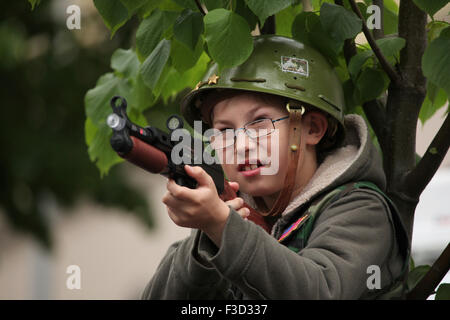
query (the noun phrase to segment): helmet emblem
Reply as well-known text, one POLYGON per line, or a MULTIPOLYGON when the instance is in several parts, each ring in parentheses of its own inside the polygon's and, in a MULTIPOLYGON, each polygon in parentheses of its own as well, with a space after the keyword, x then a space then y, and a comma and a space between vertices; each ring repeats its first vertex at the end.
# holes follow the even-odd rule
POLYGON ((215 74, 214 74, 208 78, 208 85, 215 84, 217 84, 217 82, 220 77, 215 74))
POLYGON ((308 77, 309 75, 309 68, 308 61, 304 59, 298 59, 300 58, 282 56, 281 59, 281 68, 283 72, 290 72, 302 75, 308 77))

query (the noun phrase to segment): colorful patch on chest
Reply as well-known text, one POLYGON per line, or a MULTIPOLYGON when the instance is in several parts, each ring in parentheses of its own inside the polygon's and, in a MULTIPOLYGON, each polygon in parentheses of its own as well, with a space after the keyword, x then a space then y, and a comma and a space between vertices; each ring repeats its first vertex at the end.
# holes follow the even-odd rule
POLYGON ((281 242, 289 236, 292 232, 296 230, 306 221, 309 216, 309 214, 305 214, 305 215, 301 217, 284 231, 284 232, 280 237, 277 242, 281 242))

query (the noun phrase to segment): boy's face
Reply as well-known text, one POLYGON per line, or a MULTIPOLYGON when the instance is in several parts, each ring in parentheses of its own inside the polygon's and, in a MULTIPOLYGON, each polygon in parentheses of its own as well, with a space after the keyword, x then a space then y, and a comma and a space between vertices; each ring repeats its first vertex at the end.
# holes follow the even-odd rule
MULTIPOLYGON (((282 188, 287 169, 288 149, 288 129, 289 119, 274 122, 275 131, 269 135, 256 139, 252 139, 240 129, 235 139, 235 144, 224 149, 217 151, 218 156, 221 160, 223 168, 228 178, 232 181, 238 182, 242 191, 253 196, 275 196, 282 188), (248 162, 255 164, 248 166, 248 162)), ((212 110, 212 127, 219 130, 243 128, 247 124, 256 120, 264 118, 274 120, 289 116, 284 106, 281 98, 262 95, 256 93, 242 92, 219 100, 212 110)))

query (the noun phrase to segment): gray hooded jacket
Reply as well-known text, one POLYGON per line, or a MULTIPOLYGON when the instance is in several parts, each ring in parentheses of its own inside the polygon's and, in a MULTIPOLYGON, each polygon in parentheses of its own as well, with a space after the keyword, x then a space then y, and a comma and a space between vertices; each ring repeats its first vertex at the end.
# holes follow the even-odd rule
MULTIPOLYGON (((347 115, 345 119, 346 137, 342 145, 325 158, 308 184, 291 202, 273 227, 271 236, 254 223, 244 220, 232 208, 224 230, 221 247, 217 248, 203 232, 194 229, 190 237, 171 246, 144 291, 142 298, 147 299, 355 299, 373 297, 379 289, 391 285, 401 272, 405 259, 400 252, 392 219, 392 213, 385 199, 377 192, 367 189, 355 189, 325 207, 316 221, 306 246, 297 252, 276 241, 287 227, 299 217, 314 197, 351 181, 370 181, 384 191, 386 183, 379 154, 371 142, 365 121, 359 115, 347 115), (379 277, 379 282, 372 277, 379 277)), ((254 206, 251 196, 240 194, 246 202, 254 206)))

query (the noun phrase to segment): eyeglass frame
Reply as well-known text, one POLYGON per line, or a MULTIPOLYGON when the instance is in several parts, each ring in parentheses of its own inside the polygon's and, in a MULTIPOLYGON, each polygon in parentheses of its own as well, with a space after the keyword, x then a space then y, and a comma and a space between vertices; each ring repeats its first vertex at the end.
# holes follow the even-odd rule
MULTIPOLYGON (((275 129, 274 123, 280 121, 285 120, 289 118, 289 115, 273 120, 270 118, 263 118, 249 122, 242 127, 237 129, 230 129, 234 131, 234 139, 232 144, 224 146, 220 148, 212 148, 215 150, 222 150, 230 147, 235 145, 236 141, 237 133, 240 130, 244 130, 244 132, 249 138, 254 140, 263 137, 270 135, 275 129), (259 122, 263 121, 266 120, 270 120, 273 128, 273 130, 264 135, 260 135, 256 137, 252 137, 247 133, 249 128, 245 128, 249 125, 259 122)), ((217 137, 217 135, 211 135, 211 137, 209 137, 209 140, 213 137, 217 137)), ((223 135, 223 131, 220 131, 220 134, 223 135)), ((211 145, 211 141, 209 141, 210 145, 211 145)))

